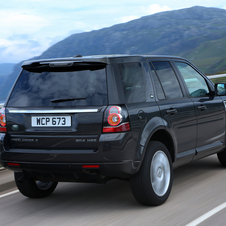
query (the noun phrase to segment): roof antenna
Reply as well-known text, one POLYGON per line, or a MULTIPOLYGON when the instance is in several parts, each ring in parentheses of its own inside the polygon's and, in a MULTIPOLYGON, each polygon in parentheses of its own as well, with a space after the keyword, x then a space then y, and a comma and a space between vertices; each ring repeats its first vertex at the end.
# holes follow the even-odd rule
POLYGON ((82 57, 82 55, 78 54, 73 57, 82 57))

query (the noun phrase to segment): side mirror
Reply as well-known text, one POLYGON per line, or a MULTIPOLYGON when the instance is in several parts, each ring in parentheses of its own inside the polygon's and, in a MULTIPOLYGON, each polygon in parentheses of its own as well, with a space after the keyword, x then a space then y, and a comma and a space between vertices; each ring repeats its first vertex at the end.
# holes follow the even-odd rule
POLYGON ((222 96, 226 95, 226 83, 218 83, 216 84, 215 85, 215 92, 217 96, 222 96))

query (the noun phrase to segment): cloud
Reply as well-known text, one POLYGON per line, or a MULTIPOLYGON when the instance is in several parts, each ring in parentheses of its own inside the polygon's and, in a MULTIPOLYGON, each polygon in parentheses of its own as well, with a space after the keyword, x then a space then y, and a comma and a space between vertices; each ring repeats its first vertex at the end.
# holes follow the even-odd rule
MULTIPOLYGON (((127 8, 123 8, 123 12, 122 10, 121 14, 126 14, 126 16, 123 16, 118 19, 116 23, 123 23, 128 22, 132 20, 138 19, 141 17, 157 13, 165 11, 173 10, 171 8, 165 5, 163 6, 158 5, 160 4, 150 4, 152 5, 142 6, 135 6, 137 5, 131 6, 128 10, 127 8)), ((120 10, 116 11, 119 13, 120 13, 120 10)))
POLYGON ((152 4, 147 7, 141 7, 143 12, 143 13, 148 15, 157 13, 165 11, 169 11, 172 10, 172 9, 165 5, 163 6, 158 5, 160 4, 152 4))
MULTIPOLYGON (((48 46, 49 45, 44 45, 40 43, 36 40, 30 39, 18 39, 18 36, 13 37, 12 35, 11 39, 0 39, 0 61, 1 63, 6 62, 16 63, 33 57, 38 55, 45 50, 48 46)), ((20 36, 23 37, 23 35, 20 36)))
POLYGON ((10 45, 11 45, 11 41, 4 39, 0 39, 0 48, 6 47, 10 45))
MULTIPOLYGON (((141 6, 137 8, 136 6, 134 9, 135 10, 132 10, 133 15, 124 16, 119 18, 118 23, 123 23, 128 22, 132 20, 139 19, 140 17, 149 15, 165 11, 167 11, 172 10, 167 6, 161 6, 158 4, 152 4, 150 5, 146 6, 148 7, 141 6)), ((129 12, 124 11, 128 14, 129 12)))
POLYGON ((1 36, 4 35, 8 35, 12 33, 12 31, 15 33, 30 33, 35 32, 45 26, 49 25, 50 23, 49 21, 38 15, 37 15, 33 12, 32 11, 28 13, 24 10, 25 11, 9 10, 0 10, 0 15, 1 15, 0 19, 1 29, 1 36))
POLYGON ((137 16, 125 16, 120 18, 121 23, 125 23, 129 21, 134 20, 140 18, 137 16))
MULTIPOLYGON (((16 63, 30 58, 39 55, 49 47, 51 41, 51 37, 48 37, 48 31, 45 35, 41 30, 47 27, 51 27, 51 21, 42 16, 37 14, 34 10, 18 10, 14 9, 10 10, 5 10, 1 9, 0 12, 0 63, 7 62, 16 63)), ((56 27, 53 28, 56 30, 56 27)))
POLYGON ((21 40, 19 39, 23 40, 26 40, 31 38, 32 37, 28 34, 14 34, 16 35, 12 35, 8 37, 8 40, 12 41, 21 40))
POLYGON ((12 0, 8 0, 6 3, 10 9, 0 9, 0 63, 5 62, 19 62, 39 55, 44 51, 57 42, 67 37, 72 34, 96 30, 114 25, 114 24, 123 23, 148 15, 158 12, 169 10, 171 9, 166 6, 161 6, 157 4, 148 5, 148 1, 144 0, 138 4, 135 0, 127 1, 115 0, 115 3, 98 1, 94 3, 88 0, 86 3, 82 2, 70 2, 68 5, 69 0, 64 0, 66 4, 62 4, 62 1, 52 0, 45 1, 41 0, 14 0, 12 6, 12 0), (143 6, 147 4, 147 8, 143 6))

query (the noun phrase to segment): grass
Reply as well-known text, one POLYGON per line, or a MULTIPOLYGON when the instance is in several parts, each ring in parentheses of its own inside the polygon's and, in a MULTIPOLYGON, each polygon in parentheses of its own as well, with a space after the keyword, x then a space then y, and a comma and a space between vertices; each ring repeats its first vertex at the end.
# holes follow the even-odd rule
POLYGON ((223 77, 219 78, 215 78, 211 79, 212 82, 216 84, 217 83, 226 83, 226 77, 223 77))

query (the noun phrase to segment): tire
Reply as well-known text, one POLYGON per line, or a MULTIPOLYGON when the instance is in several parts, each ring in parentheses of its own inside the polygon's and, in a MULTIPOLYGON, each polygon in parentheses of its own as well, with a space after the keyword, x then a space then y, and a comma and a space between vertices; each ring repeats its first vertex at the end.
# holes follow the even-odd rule
POLYGON ((55 189, 58 183, 59 182, 51 182, 35 181, 34 178, 30 177, 25 177, 23 173, 19 172, 14 172, 14 176, 16 185, 19 191, 25 196, 26 196, 30 198, 41 198, 49 196, 55 189))
POLYGON ((225 167, 226 167, 226 149, 224 149, 224 151, 217 153, 218 159, 222 166, 225 167))
POLYGON ((132 192, 136 200, 140 203, 147 206, 157 206, 163 204, 168 198, 170 194, 172 186, 173 178, 172 160, 168 150, 165 145, 161 143, 156 141, 152 141, 149 145, 146 152, 143 162, 139 170, 135 175, 130 178, 130 184, 132 192))

